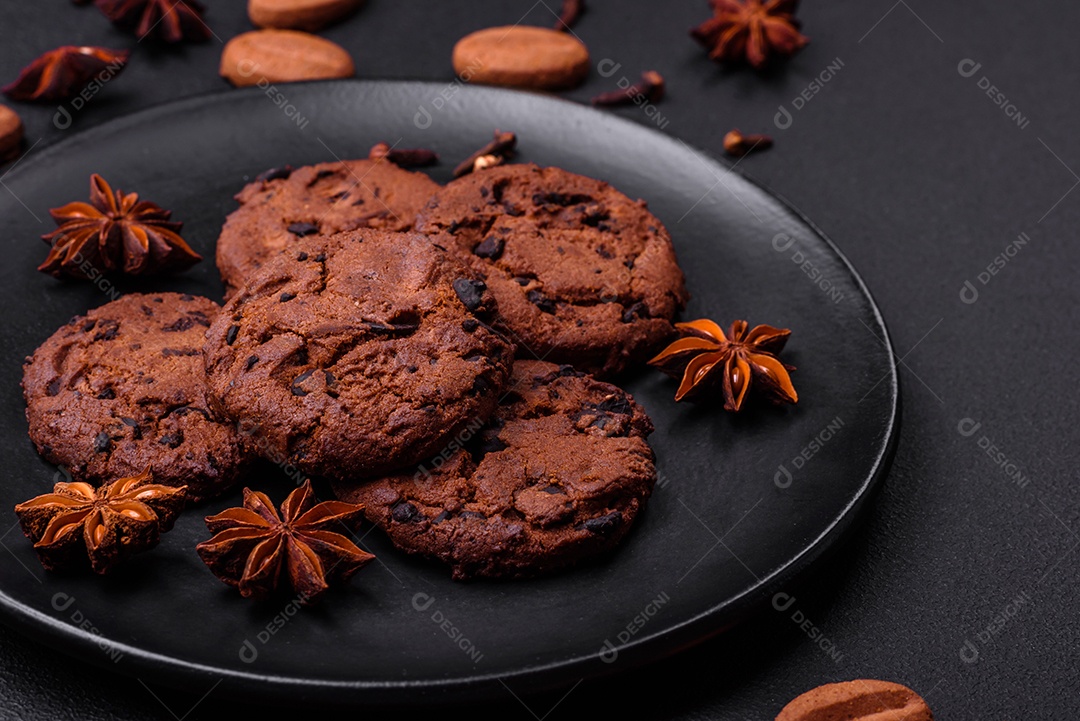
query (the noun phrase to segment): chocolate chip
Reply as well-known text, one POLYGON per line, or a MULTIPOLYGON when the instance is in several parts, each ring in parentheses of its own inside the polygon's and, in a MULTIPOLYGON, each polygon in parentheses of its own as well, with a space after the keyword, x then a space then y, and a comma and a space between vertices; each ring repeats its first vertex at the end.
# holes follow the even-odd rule
POLYGON ((60 379, 55 379, 49 383, 46 390, 46 394, 51 397, 58 395, 60 391, 61 387, 61 383, 60 379))
POLYGON ((211 326, 211 320, 201 311, 188 311, 188 315, 198 324, 208 328, 211 326))
POLYGON ((531 278, 521 277, 516 277, 513 279, 519 286, 527 286, 531 282, 531 278))
POLYGON ((464 331, 471 333, 475 331, 479 326, 479 322, 475 319, 469 318, 462 322, 462 327, 464 331))
POLYGON ((455 220, 450 223, 447 227, 447 232, 452 235, 456 234, 461 226, 459 222, 455 220))
POLYGON ((449 512, 444 510, 432 519, 431 524, 436 525, 450 518, 452 514, 449 512))
POLYGON ((295 293, 283 292, 279 298, 279 302, 284 303, 290 301, 296 297, 295 293))
POLYGON ((140 305, 140 309, 146 316, 151 317, 154 315, 153 309, 145 305, 140 305))
POLYGON ((622 322, 626 323, 630 323, 636 318, 650 318, 651 316, 647 307, 644 302, 638 301, 625 310, 622 316, 622 322))
POLYGON ((164 435, 158 440, 159 444, 175 449, 184 442, 184 436, 182 431, 177 431, 177 432, 164 435))
POLYGON ((84 324, 82 328, 82 332, 87 333, 91 331, 95 327, 97 320, 90 320, 84 324))
POLYGON ((95 397, 100 400, 110 400, 115 399, 116 395, 114 390, 112 387, 108 387, 99 392, 99 394, 95 397))
POLYGON ((245 371, 250 371, 260 360, 258 356, 252 354, 247 360, 245 364, 245 371))
POLYGON ((406 501, 402 501, 394 505, 391 510, 392 519, 396 522, 401 523, 406 523, 412 520, 417 514, 417 508, 412 504, 406 501))
POLYGON ((582 194, 571 194, 555 192, 548 193, 535 193, 532 197, 533 205, 553 205, 565 207, 568 206, 593 202, 593 197, 582 194))
POLYGON ((166 357, 175 357, 196 356, 201 355, 202 351, 199 349, 184 349, 164 348, 162 351, 162 355, 166 357))
POLYGON ((102 321, 103 330, 99 330, 94 336, 92 340, 96 341, 103 340, 110 341, 116 338, 118 334, 119 326, 118 321, 112 320, 105 321, 102 321))
POLYGON ((407 372, 412 373, 416 373, 419 369, 419 367, 415 365, 409 365, 407 368, 407 372))
POLYGON ((453 282, 453 287, 458 297, 468 310, 475 311, 482 305, 483 299, 483 294, 486 289, 486 284, 481 281, 464 278, 459 278, 453 282))
POLYGON ((194 300, 195 298, 193 295, 189 294, 184 294, 181 296, 181 300, 186 302, 190 302, 194 300))
POLYGON ((297 260, 302 262, 308 260, 308 253, 304 252, 300 252, 297 257, 297 260))
POLYGON ((529 290, 526 295, 527 299, 536 306, 542 312, 552 314, 556 313, 556 303, 545 296, 539 290, 529 290))
POLYGON ((466 518, 483 519, 487 519, 486 515, 482 513, 474 511, 462 511, 460 514, 461 517, 466 518))
POLYGON ((180 318, 173 323, 163 327, 162 330, 166 332, 181 332, 189 330, 195 325, 195 321, 191 317, 185 316, 180 318))
POLYGON ((313 369, 309 369, 295 378, 292 384, 291 389, 292 394, 298 396, 304 396, 308 395, 308 392, 298 386, 305 381, 312 375, 314 371, 313 369))
POLYGON ((272 168, 263 172, 256 176, 255 181, 265 182, 273 180, 289 178, 293 170, 291 164, 276 168, 272 168))
POLYGON ((629 401, 626 396, 620 395, 614 395, 606 399, 596 406, 597 410, 612 413, 628 415, 632 414, 632 408, 629 401))
POLYGON ((564 494, 563 489, 557 486, 551 485, 539 489, 539 491, 548 494, 555 495, 564 494))
POLYGON ((326 261, 326 254, 324 253, 319 253, 314 257, 314 261, 317 262, 322 263, 326 261))
POLYGON ((318 234, 319 230, 318 226, 307 222, 295 222, 287 225, 287 230, 291 233, 299 237, 304 237, 310 235, 318 234))
POLYGON ((502 255, 505 244, 505 239, 493 236, 488 236, 473 249, 473 253, 479 257, 492 260, 496 260, 502 255))
POLYGON ((94 440, 94 451, 98 453, 103 453, 108 451, 111 446, 111 439, 106 431, 101 431, 96 436, 94 440))
POLYGON ((238 335, 239 329, 240 329, 238 325, 231 325, 227 331, 226 338, 226 343, 231 346, 235 341, 238 335))
POLYGON ((591 533, 602 536, 606 536, 618 529, 622 521, 622 514, 618 511, 614 511, 605 515, 585 521, 583 525, 585 529, 591 533))
POLYGON ((610 259, 614 258, 614 256, 605 245, 601 245, 597 247, 596 251, 602 258, 606 259, 610 259))
POLYGON ((139 422, 132 418, 122 417, 120 419, 123 424, 133 429, 133 433, 132 436, 134 440, 141 440, 142 436, 141 428, 139 426, 139 422))
POLYGON ((502 205, 504 212, 508 215, 515 217, 519 217, 524 215, 524 211, 519 208, 511 203, 510 201, 505 201, 502 205))

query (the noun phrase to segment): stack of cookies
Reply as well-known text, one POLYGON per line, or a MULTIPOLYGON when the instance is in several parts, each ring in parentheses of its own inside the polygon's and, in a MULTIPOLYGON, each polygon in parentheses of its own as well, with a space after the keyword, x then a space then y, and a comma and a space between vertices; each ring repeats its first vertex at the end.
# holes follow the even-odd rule
POLYGON ((69 469, 75 479, 99 482, 151 468, 158 483, 186 486, 200 500, 236 484, 257 457, 327 480, 339 499, 365 505, 365 513, 399 548, 447 562, 455 578, 527 576, 562 568, 618 545, 647 501, 656 478, 649 417, 627 392, 608 382, 647 358, 675 333, 671 322, 688 298, 668 233, 641 201, 632 201, 605 183, 560 170, 529 165, 500 166, 442 185, 381 159, 270 170, 236 195, 241 205, 228 219, 218 242, 217 259, 228 296, 223 308, 206 299, 169 293, 128 295, 71 321, 27 359, 24 382, 31 436, 42 456, 69 469))

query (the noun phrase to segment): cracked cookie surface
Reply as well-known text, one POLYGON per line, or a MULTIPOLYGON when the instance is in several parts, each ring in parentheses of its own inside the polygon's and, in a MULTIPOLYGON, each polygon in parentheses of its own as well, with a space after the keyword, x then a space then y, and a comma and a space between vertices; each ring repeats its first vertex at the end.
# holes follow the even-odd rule
POLYGON ((471 174, 441 188, 418 215, 417 230, 454 249, 481 274, 497 298, 503 318, 519 345, 519 357, 565 363, 602 375, 614 375, 633 363, 644 360, 674 333, 671 321, 689 299, 668 232, 642 201, 634 201, 603 182, 555 168, 526 165, 504 166, 471 174))
POLYGON ((407 472, 364 483, 334 483, 334 492, 341 500, 364 504, 367 518, 381 527, 399 548, 450 563, 454 578, 529 576, 562 568, 615 547, 623 539, 651 493, 656 477, 653 453, 646 440, 654 427, 641 406, 627 392, 566 366, 523 360, 516 361, 509 388, 488 424, 468 427, 445 452, 407 472))
POLYGON ((200 297, 170 293, 130 294, 75 318, 44 342, 25 363, 23 385, 30 437, 45 460, 67 468, 75 480, 97 483, 140 474, 149 466, 157 483, 173 486, 187 485, 189 495, 197 499, 216 495, 236 482, 251 460, 233 423, 218 420, 209 406, 203 366, 204 335, 220 309, 213 301, 200 297))
POLYGON ((248 430, 264 456, 288 460, 306 473, 344 479, 380 474, 418 462, 435 453, 467 424, 491 415, 508 380, 514 350, 512 344, 489 326, 498 313, 493 296, 469 269, 422 235, 360 230, 333 236, 303 238, 289 251, 274 259, 228 302, 208 334, 206 359, 210 390, 221 410, 248 430))
POLYGON ((405 170, 385 160, 347 160, 293 168, 269 170, 234 196, 241 206, 227 217, 217 244, 216 261, 229 297, 271 258, 294 245, 299 238, 315 234, 327 235, 363 228, 403 231, 412 229, 417 212, 439 186, 425 174, 405 170))

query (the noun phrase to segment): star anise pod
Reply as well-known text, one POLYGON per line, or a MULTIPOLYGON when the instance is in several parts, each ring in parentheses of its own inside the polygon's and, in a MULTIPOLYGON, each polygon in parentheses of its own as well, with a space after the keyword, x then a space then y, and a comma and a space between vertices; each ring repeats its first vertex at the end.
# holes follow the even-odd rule
POLYGON ((183 223, 168 220, 172 213, 149 201, 140 201, 137 193, 126 194, 113 190, 101 176, 93 174, 90 181, 90 203, 74 202, 49 211, 59 226, 57 230, 41 236, 51 247, 51 251, 38 270, 58 278, 65 277, 83 279, 118 270, 131 275, 148 274, 186 269, 202 259, 179 235, 183 223))
POLYGON ((25 101, 60 101, 76 95, 92 81, 100 76, 102 81, 112 78, 124 68, 130 56, 130 52, 125 50, 118 51, 100 47, 80 46, 63 46, 42 54, 23 69, 16 80, 2 88, 3 92, 14 100, 25 101))
POLYGON ((784 364, 775 358, 786 343, 791 331, 761 324, 748 331, 749 325, 745 320, 734 321, 727 336, 714 321, 703 319, 675 325, 685 336, 672 343, 648 363, 673 376, 682 378, 675 397, 676 401, 694 398, 719 378, 722 384, 725 410, 740 411, 752 384, 774 403, 797 403, 798 397, 787 372, 795 368, 784 364))
POLYGON ((203 19, 205 8, 194 0, 95 0, 95 4, 108 19, 121 28, 134 33, 139 39, 154 38, 169 43, 178 43, 185 40, 194 41, 205 41, 213 34, 203 19))
POLYGON ((788 56, 805 46, 810 41, 799 32, 800 23, 794 16, 799 0, 711 0, 714 16, 691 30, 691 35, 709 50, 710 59, 727 62, 746 61, 756 68, 762 68, 775 56, 788 56))
POLYGON ((41 563, 47 569, 52 570, 88 560, 94 572, 103 574, 130 556, 157 546, 161 533, 169 531, 186 502, 185 487, 176 488, 152 483, 152 475, 149 469, 140 475, 120 479, 96 489, 86 482, 59 482, 52 493, 37 497, 14 507, 24 534, 33 541, 41 563))
POLYGON ((334 582, 346 580, 375 557, 359 548, 347 537, 333 529, 355 530, 362 516, 363 506, 339 501, 316 502, 309 480, 286 497, 279 514, 265 494, 245 489, 243 505, 206 518, 207 527, 216 535, 197 546, 198 553, 214 574, 227 584, 237 587, 243 597, 264 598, 286 583, 299 595, 301 604, 314 603, 334 582))

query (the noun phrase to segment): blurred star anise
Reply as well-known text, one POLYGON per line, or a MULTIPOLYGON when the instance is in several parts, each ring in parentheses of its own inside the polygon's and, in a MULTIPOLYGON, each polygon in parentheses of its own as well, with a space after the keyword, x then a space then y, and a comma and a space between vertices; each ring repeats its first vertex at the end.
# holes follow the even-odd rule
POLYGON ((740 411, 752 385, 774 403, 797 403, 798 397, 787 372, 795 368, 781 363, 775 356, 783 349, 791 331, 760 324, 751 330, 745 320, 734 321, 727 336, 714 321, 702 319, 675 325, 685 335, 648 362, 673 377, 682 377, 675 397, 676 401, 694 398, 718 380, 722 383, 725 410, 740 411))
POLYGON ((38 270, 59 278, 64 277, 83 279, 118 270, 130 275, 147 274, 185 269, 202 259, 179 235, 182 223, 168 220, 172 213, 149 201, 140 201, 137 193, 125 194, 113 190, 101 176, 93 174, 90 183, 90 203, 74 202, 49 211, 59 226, 56 230, 41 237, 53 248, 38 270))
POLYGON ((169 43, 178 43, 185 40, 194 41, 205 41, 213 34, 202 18, 205 8, 194 0, 95 0, 95 4, 103 14, 117 26, 134 33, 139 39, 154 38, 169 43))
POLYGON ((88 84, 96 79, 102 82, 115 76, 125 67, 130 55, 129 50, 118 51, 100 47, 80 46, 63 46, 42 54, 23 69, 16 80, 2 88, 3 92, 14 100, 55 102, 67 99, 82 91, 88 84))
POLYGON ((799 32, 800 23, 794 16, 799 0, 711 0, 714 16, 691 30, 691 35, 709 50, 709 55, 713 60, 728 62, 745 61, 757 68, 763 68, 776 56, 789 56, 806 45, 810 41, 799 32))
POLYGON ((53 493, 37 497, 14 507, 24 534, 32 541, 43 566, 50 570, 88 560, 94 572, 102 574, 131 555, 156 546, 162 533, 170 530, 186 502, 185 487, 177 488, 154 484, 148 470, 139 475, 120 479, 96 489, 86 482, 56 483, 53 493))
POLYGON ((338 501, 316 502, 310 482, 306 482, 286 498, 279 514, 266 494, 245 489, 243 505, 206 518, 207 527, 216 535, 197 546, 198 553, 214 574, 227 584, 237 587, 243 597, 264 598, 286 583, 299 595, 301 604, 313 603, 336 581, 344 581, 376 557, 357 547, 349 538, 332 529, 355 531, 362 515, 363 506, 338 501))

